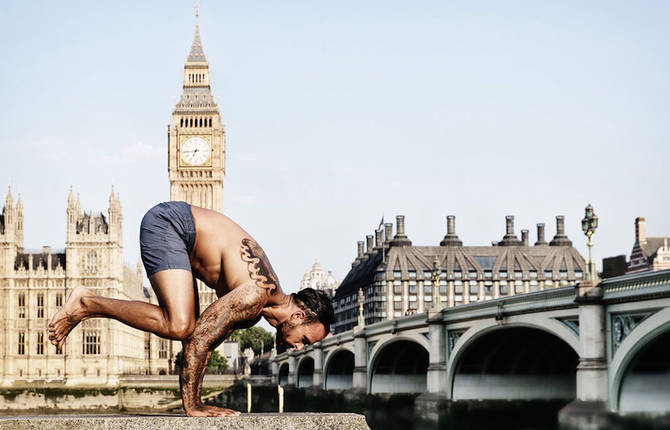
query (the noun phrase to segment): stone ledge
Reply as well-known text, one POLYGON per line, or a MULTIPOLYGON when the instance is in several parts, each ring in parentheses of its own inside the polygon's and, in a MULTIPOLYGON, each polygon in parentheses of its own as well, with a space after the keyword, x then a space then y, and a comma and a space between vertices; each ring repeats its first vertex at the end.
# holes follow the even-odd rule
POLYGON ((90 415, 36 416, 0 417, 0 430, 36 430, 40 429, 61 430, 114 430, 118 429, 129 430, 254 430, 268 429, 305 430, 370 430, 363 415, 344 413, 339 414, 325 413, 299 413, 267 414, 259 413, 257 414, 246 414, 236 417, 208 418, 191 418, 183 416, 157 415, 90 415))

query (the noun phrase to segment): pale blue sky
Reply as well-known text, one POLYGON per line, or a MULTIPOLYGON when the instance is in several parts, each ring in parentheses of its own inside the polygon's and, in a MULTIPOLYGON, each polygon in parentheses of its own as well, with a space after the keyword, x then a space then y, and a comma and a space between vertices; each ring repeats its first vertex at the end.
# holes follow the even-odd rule
MULTIPOLYGON (((383 213, 388 220, 405 213, 407 234, 418 245, 438 244, 446 231, 445 214, 456 214, 457 232, 466 245, 486 245, 504 235, 504 215, 516 215, 516 229, 529 228, 535 242, 535 222, 546 222, 549 239, 555 232, 554 215, 565 214, 567 232, 584 256, 587 252, 579 225, 584 206, 591 200, 602 223, 595 237, 597 257, 631 252, 634 217, 646 216, 649 235, 670 235, 668 181, 670 97, 669 2, 399 1, 201 1, 201 32, 205 53, 210 63, 213 92, 221 108, 228 137, 224 210, 263 244, 286 290, 293 291, 315 257, 343 279, 355 255, 355 242, 373 231, 383 213)), ((25 208, 25 241, 28 248, 64 246, 66 197, 71 183, 87 209, 106 210, 111 184, 119 191, 124 211, 125 260, 134 265, 138 258, 138 224, 146 209, 168 198, 166 126, 181 90, 182 68, 194 34, 192 1, 8 1, 4 0, 0 20, 3 65, 0 69, 1 121, 0 189, 22 194, 25 208)))

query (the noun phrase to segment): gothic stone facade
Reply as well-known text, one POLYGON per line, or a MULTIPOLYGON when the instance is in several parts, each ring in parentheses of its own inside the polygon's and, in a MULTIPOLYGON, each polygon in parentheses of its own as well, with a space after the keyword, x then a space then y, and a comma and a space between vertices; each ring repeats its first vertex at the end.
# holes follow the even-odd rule
POLYGON ((339 333, 353 328, 357 323, 359 289, 364 293, 364 317, 367 324, 428 310, 432 302, 432 270, 436 258, 439 272, 439 299, 443 307, 448 307, 572 284, 582 279, 585 271, 585 260, 572 245, 564 231, 564 218, 557 215, 557 233, 548 244, 544 237, 544 224, 537 224, 538 238, 533 246, 529 245, 528 230, 522 230, 521 240, 515 234, 513 216, 507 216, 506 233, 502 240, 489 246, 465 246, 455 233, 455 217, 447 216, 447 233, 438 246, 414 246, 405 233, 404 216, 398 215, 395 237, 393 235, 393 225, 389 223, 366 238, 368 243, 358 242, 358 254, 349 272, 337 290, 333 303, 336 313, 335 333, 339 333))
POLYGON ((117 385, 120 375, 156 373, 168 370, 167 341, 141 332, 110 319, 90 319, 79 324, 70 334, 60 354, 48 341, 47 324, 75 286, 84 285, 97 294, 118 299, 152 301, 148 291, 143 287, 141 265, 134 270, 123 264, 121 204, 117 194, 110 194, 107 215, 83 212, 79 201, 71 191, 67 201, 66 222, 67 238, 65 252, 54 252, 47 245, 39 252, 25 252, 23 245, 23 208, 20 198, 15 204, 10 191, 7 195, 0 220, 0 311, 3 316, 0 334, 0 385, 9 386, 36 381, 59 382, 71 385, 117 385))

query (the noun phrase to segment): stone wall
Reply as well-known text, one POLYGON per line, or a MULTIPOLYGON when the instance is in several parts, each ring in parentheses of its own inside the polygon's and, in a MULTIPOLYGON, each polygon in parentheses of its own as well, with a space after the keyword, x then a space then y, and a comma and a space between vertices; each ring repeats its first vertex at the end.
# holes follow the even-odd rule
MULTIPOLYGON (((42 412, 83 411, 89 410, 98 412, 107 411, 168 411, 181 410, 181 401, 178 380, 175 375, 159 377, 130 377, 122 380, 118 387, 69 387, 61 385, 41 386, 18 386, 4 389, 0 389, 0 412, 4 413, 37 411, 42 412)), ((203 386, 203 397, 214 396, 232 385, 235 379, 235 375, 208 375, 205 379, 203 386)))

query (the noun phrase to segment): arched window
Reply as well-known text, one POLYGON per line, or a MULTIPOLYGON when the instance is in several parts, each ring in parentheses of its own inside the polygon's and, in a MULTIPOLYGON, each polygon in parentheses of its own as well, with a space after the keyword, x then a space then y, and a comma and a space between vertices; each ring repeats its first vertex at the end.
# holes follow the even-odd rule
POLYGON ((212 119, 210 116, 209 121, 209 127, 213 126, 212 125, 212 119))
POLYGON ((189 119, 190 127, 194 126, 193 125, 193 118, 191 118, 189 119))
POLYGON ((203 125, 202 118, 200 118, 199 122, 199 126, 202 127, 203 125))
POLYGON ((183 118, 181 118, 180 121, 180 127, 183 127, 183 118))

